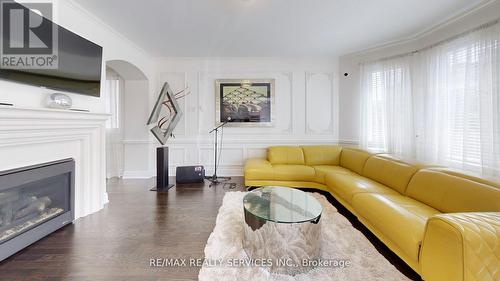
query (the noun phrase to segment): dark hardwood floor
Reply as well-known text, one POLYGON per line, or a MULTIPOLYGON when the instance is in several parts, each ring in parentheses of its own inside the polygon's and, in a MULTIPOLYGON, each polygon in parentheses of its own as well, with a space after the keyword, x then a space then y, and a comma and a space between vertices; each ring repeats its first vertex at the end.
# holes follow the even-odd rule
MULTIPOLYGON (((108 182, 108 191, 110 202, 102 211, 77 220, 74 224, 65 227, 21 251, 8 259, 0 263, 0 280, 197 280, 199 267, 150 267, 150 258, 204 258, 203 250, 209 235, 215 225, 215 220, 225 192, 245 189, 242 185, 242 178, 233 178, 233 182, 237 183, 236 189, 231 189, 227 186, 190 185, 178 186, 165 193, 155 193, 147 190, 154 185, 154 180, 112 180, 108 182)), ((358 229, 367 235, 377 248, 382 253, 405 274, 416 281, 419 277, 353 218, 347 212, 346 215, 358 229)), ((342 212, 341 206, 329 195, 330 200, 342 212)))

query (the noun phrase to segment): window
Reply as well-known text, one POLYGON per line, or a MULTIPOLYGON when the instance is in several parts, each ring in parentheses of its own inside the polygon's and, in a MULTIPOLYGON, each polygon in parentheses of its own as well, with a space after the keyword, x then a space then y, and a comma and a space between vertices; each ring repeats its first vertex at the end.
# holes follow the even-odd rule
POLYGON ((367 128, 368 132, 367 147, 373 150, 387 150, 386 139, 386 131, 385 127, 386 121, 385 114, 379 114, 385 111, 384 106, 386 98, 384 94, 384 88, 382 82, 382 76, 385 74, 381 72, 374 72, 371 76, 371 90, 368 97, 368 102, 371 106, 367 106, 367 113, 368 117, 367 124, 368 124, 367 128))
POLYGON ((362 127, 364 131, 362 134, 362 142, 364 146, 374 151, 381 151, 401 155, 406 155, 412 151, 411 146, 413 146, 413 127, 411 123, 411 118, 405 117, 405 114, 411 114, 412 110, 410 74, 409 62, 407 58, 393 60, 389 60, 371 65, 367 65, 363 67, 363 73, 365 84, 363 87, 362 100, 362 127))
POLYGON ((450 51, 447 55, 447 64, 446 73, 450 78, 446 83, 447 92, 444 96, 443 106, 446 106, 447 116, 444 116, 448 122, 447 128, 448 132, 447 136, 449 143, 446 157, 449 162, 462 163, 465 165, 477 166, 481 165, 480 113, 479 98, 479 65, 477 49, 479 46, 476 44, 468 48, 461 48, 450 51))
POLYGON ((106 111, 111 114, 110 118, 106 121, 106 129, 120 129, 121 107, 121 96, 122 86, 121 79, 117 78, 112 78, 114 79, 106 80, 105 86, 106 96, 106 111))
POLYGON ((106 164, 107 178, 118 177, 123 177, 124 152, 123 141, 122 114, 122 105, 124 90, 124 80, 114 71, 108 68, 106 74, 107 79, 105 85, 105 93, 103 97, 105 101, 107 112, 111 114, 106 123, 106 164))
POLYGON ((500 38, 500 24, 492 24, 466 34, 455 39, 414 53, 363 65, 361 94, 362 100, 362 123, 360 136, 361 144, 370 149, 383 150, 390 153, 414 156, 425 162, 441 164, 493 176, 500 176, 500 50, 498 42, 500 38))

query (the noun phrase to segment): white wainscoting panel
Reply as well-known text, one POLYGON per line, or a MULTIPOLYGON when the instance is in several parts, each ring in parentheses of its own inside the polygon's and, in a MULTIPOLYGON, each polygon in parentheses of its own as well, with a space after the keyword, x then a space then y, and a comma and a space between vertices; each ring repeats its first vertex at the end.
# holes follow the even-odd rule
POLYGON ((305 81, 306 83, 306 115, 305 113, 306 121, 306 133, 311 134, 334 134, 334 113, 336 112, 333 83, 333 73, 306 73, 305 81))
MULTIPOLYGON (((275 79, 274 127, 226 127, 223 131, 223 150, 218 171, 219 175, 237 176, 243 174, 243 166, 246 159, 254 157, 266 157, 267 147, 274 145, 304 145, 337 143, 337 116, 338 112, 337 83, 337 62, 323 59, 306 59, 302 60, 286 59, 244 58, 210 59, 198 58, 158 59, 158 87, 167 81, 175 92, 187 87, 192 94, 179 100, 184 112, 184 116, 175 132, 175 138, 169 139, 167 145, 170 150, 170 174, 175 173, 176 166, 204 165, 209 176, 213 171, 213 134, 208 133, 216 124, 215 108, 216 97, 215 80, 220 79, 275 79)), ((124 173, 125 177, 155 177, 155 149, 160 145, 152 136, 148 141, 141 140, 124 140, 125 147, 144 145, 149 145, 149 166, 130 164, 124 173)))
MULTIPOLYGON (((338 144, 338 142, 327 139, 229 139, 225 139, 222 148, 222 153, 218 167, 218 174, 222 175, 237 176, 243 175, 243 166, 246 159, 251 158, 266 158, 267 154, 267 149, 269 146, 282 145, 308 145, 331 144, 338 144)), ((168 144, 169 150, 169 162, 170 160, 169 174, 174 175, 177 166, 196 165, 204 165, 207 175, 212 175, 214 166, 214 147, 209 138, 202 141, 195 139, 174 139, 168 144), (188 157, 193 154, 196 157, 188 157)), ((131 174, 127 174, 127 178, 147 178, 155 176, 156 171, 153 169, 148 172, 139 172, 131 174)), ((157 144, 151 140, 152 154, 154 154, 156 149, 157 144)))

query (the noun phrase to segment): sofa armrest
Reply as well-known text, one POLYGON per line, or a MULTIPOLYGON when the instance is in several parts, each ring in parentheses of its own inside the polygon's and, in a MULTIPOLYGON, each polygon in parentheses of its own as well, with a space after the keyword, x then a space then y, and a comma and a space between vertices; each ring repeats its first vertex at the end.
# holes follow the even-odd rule
POLYGON ((251 158, 245 161, 244 169, 245 185, 248 185, 246 181, 253 180, 274 180, 274 173, 272 164, 268 160, 261 158, 251 158))
POLYGON ((266 167, 271 168, 272 166, 272 165, 267 159, 261 158, 250 158, 246 160, 244 166, 245 168, 266 167))
POLYGON ((425 281, 446 280, 468 281, 473 280, 500 280, 500 212, 483 212, 479 213, 459 213, 435 215, 428 220, 420 254, 421 275, 425 281))

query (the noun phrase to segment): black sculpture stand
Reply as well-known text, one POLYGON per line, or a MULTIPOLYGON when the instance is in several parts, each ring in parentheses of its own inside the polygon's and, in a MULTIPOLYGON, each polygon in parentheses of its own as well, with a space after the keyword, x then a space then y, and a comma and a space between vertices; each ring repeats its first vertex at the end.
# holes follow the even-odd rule
POLYGON ((169 176, 168 153, 168 147, 158 147, 156 152, 157 166, 156 164, 157 172, 157 182, 156 186, 149 190, 152 191, 163 192, 168 190, 174 186, 173 184, 169 184, 169 176))

